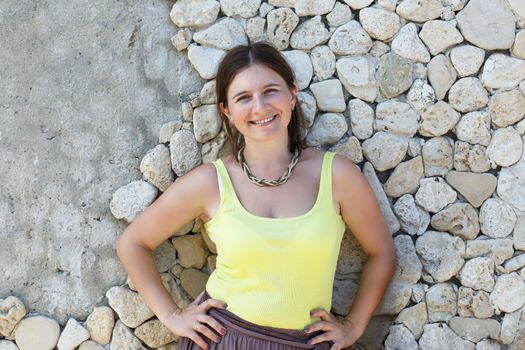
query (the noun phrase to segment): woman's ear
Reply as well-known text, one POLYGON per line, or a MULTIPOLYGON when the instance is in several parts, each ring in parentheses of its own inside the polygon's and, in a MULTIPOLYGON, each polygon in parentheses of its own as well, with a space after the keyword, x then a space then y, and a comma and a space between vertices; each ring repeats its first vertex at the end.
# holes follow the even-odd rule
POLYGON ((224 103, 222 102, 220 102, 219 105, 219 109, 221 113, 225 115, 229 118, 229 112, 228 108, 224 107, 224 103))
POLYGON ((292 105, 296 106, 295 105, 297 101, 297 94, 299 89, 298 88, 296 84, 295 83, 291 89, 290 89, 292 96, 292 100, 291 98, 292 105))

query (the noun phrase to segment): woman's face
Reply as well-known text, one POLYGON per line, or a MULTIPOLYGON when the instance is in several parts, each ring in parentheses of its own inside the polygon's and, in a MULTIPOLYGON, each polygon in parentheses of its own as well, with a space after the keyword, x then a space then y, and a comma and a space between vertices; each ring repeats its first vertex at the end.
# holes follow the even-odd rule
POLYGON ((272 139, 278 137, 287 137, 288 133, 287 128, 290 121, 292 108, 296 102, 297 86, 289 89, 283 78, 277 73, 264 65, 254 64, 240 71, 234 78, 229 86, 226 94, 228 107, 224 107, 222 102, 219 106, 222 112, 228 116, 237 130, 244 136, 245 140, 250 139, 261 141, 272 139))

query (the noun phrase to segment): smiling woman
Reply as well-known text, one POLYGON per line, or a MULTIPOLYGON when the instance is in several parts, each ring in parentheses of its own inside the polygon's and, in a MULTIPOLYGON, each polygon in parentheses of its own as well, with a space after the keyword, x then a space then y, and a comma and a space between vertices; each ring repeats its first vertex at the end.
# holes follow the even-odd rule
POLYGON ((353 345, 363 332, 381 298, 394 271, 396 264, 392 238, 371 188, 356 166, 348 158, 304 146, 304 120, 297 96, 298 90, 292 69, 277 49, 265 42, 232 48, 219 65, 216 81, 217 103, 234 153, 210 163, 199 166, 177 180, 149 207, 138 216, 126 230, 117 245, 117 252, 138 291, 163 324, 180 337, 179 350, 211 349, 224 350, 285 350, 308 349, 339 350, 353 345), (187 308, 179 309, 163 287, 151 257, 151 252, 184 224, 197 216, 202 219, 206 232, 217 248, 216 268, 209 277, 204 291, 187 308), (348 315, 342 321, 331 314, 333 280, 345 226, 349 227, 368 256, 362 275, 361 284, 348 315))

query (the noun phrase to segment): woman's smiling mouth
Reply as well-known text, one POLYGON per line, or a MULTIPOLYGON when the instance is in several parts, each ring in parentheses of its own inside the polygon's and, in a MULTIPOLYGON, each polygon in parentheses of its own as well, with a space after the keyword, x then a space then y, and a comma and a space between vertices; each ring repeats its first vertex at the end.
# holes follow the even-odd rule
POLYGON ((250 123, 257 125, 265 125, 270 123, 275 119, 277 115, 273 115, 273 116, 263 119, 256 121, 250 121, 250 123))

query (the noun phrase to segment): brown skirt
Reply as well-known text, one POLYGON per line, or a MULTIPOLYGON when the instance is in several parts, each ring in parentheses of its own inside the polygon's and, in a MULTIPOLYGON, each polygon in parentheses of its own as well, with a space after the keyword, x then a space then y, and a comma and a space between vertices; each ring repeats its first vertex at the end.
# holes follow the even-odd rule
MULTIPOLYGON (((226 328, 226 334, 221 336, 218 344, 203 335, 200 336, 207 342, 210 350, 296 350, 300 349, 329 350, 333 343, 332 341, 327 341, 312 345, 307 344, 308 340, 324 332, 320 331, 310 333, 306 333, 302 330, 278 328, 258 325, 245 320, 239 317, 228 310, 216 308, 209 308, 207 314, 213 317, 222 325, 226 328)), ((189 338, 180 336, 179 341, 178 350, 199 350, 202 349, 189 338)), ((201 299, 198 303, 199 304, 210 298, 209 294, 205 291, 201 299)))

